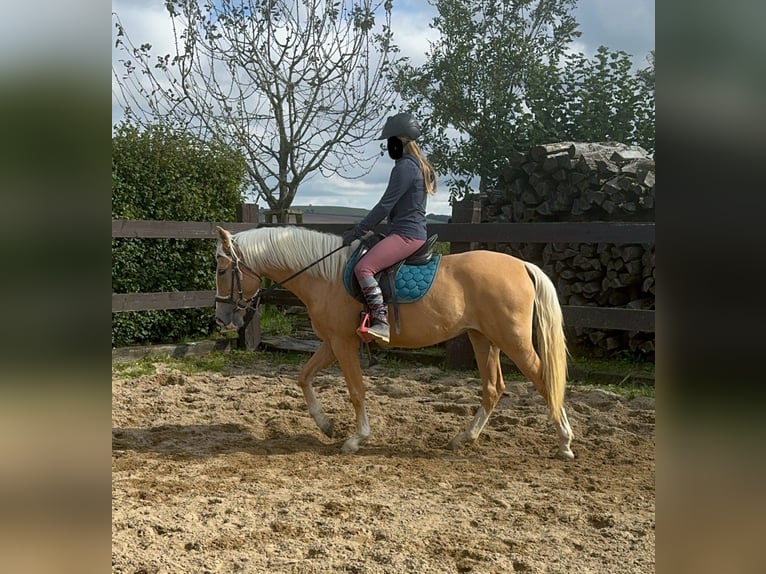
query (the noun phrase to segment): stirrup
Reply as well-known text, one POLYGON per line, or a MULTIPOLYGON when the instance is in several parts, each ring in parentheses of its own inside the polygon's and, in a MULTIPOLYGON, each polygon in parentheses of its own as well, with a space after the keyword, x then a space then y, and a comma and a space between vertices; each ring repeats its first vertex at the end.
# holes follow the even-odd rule
POLYGON ((369 313, 363 313, 362 319, 360 324, 356 331, 358 335, 364 343, 368 344, 372 341, 372 337, 369 335, 368 330, 371 326, 370 317, 369 313))

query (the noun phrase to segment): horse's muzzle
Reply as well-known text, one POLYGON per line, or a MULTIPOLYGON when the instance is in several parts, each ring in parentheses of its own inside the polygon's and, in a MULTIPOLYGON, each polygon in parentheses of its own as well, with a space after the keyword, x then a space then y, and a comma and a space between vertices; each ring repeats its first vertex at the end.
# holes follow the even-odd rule
POLYGON ((217 303, 216 306, 215 319, 216 323, 222 331, 227 331, 236 330, 243 326, 244 322, 243 315, 244 313, 242 309, 234 305, 217 303))

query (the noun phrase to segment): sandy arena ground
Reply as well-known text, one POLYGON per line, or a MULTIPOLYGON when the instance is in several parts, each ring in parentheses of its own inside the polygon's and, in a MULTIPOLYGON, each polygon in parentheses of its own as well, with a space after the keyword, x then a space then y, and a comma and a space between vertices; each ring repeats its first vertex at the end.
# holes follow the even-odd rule
POLYGON ((334 367, 318 375, 314 386, 328 416, 335 418, 336 438, 324 438, 309 415, 296 381, 299 368, 266 360, 250 370, 187 376, 160 364, 156 373, 135 378, 113 377, 112 572, 117 574, 244 573, 509 573, 654 573, 655 527, 655 399, 626 399, 601 391, 568 390, 566 405, 575 436, 573 448, 577 458, 569 463, 555 459, 556 435, 544 403, 528 382, 507 382, 507 391, 478 441, 456 454, 444 446, 468 424, 480 400, 480 380, 470 372, 447 372, 435 367, 397 366, 395 377, 384 363, 365 369, 372 436, 356 455, 341 455, 339 448, 354 426, 353 413, 340 372, 334 367))

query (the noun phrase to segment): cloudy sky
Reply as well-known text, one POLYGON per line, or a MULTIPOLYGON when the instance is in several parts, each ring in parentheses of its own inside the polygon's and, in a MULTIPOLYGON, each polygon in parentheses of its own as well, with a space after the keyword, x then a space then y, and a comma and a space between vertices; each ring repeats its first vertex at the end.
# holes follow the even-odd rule
MULTIPOLYGON (((631 55, 637 67, 643 67, 647 56, 655 46, 655 0, 579 0, 575 13, 582 34, 573 46, 573 50, 591 57, 601 44, 612 50, 622 50, 631 55)), ((369 209, 374 205, 385 189, 392 163, 388 156, 379 159, 370 173, 362 179, 323 178, 320 174, 302 185, 294 201, 295 205, 346 205, 369 209)), ((119 17, 134 44, 151 43, 158 53, 172 52, 172 35, 164 7, 164 0, 112 0, 112 9, 119 17)), ((404 54, 416 65, 423 63, 429 40, 435 39, 437 33, 427 26, 436 14, 434 8, 425 0, 394 0, 392 23, 395 40, 404 54)), ((447 214, 451 213, 446 178, 440 178, 440 192, 428 201, 428 213, 447 214)), ((113 101, 113 121, 117 121, 122 114, 118 104, 113 101)), ((380 142, 370 142, 370 150, 377 148, 380 142)))

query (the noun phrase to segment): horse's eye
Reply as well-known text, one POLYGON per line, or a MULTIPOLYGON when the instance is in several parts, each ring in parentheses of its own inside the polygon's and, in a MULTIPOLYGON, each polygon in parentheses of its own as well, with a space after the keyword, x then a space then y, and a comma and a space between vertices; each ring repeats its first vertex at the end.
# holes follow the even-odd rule
POLYGON ((218 269, 217 271, 218 275, 222 275, 226 273, 229 270, 227 269, 218 269))

